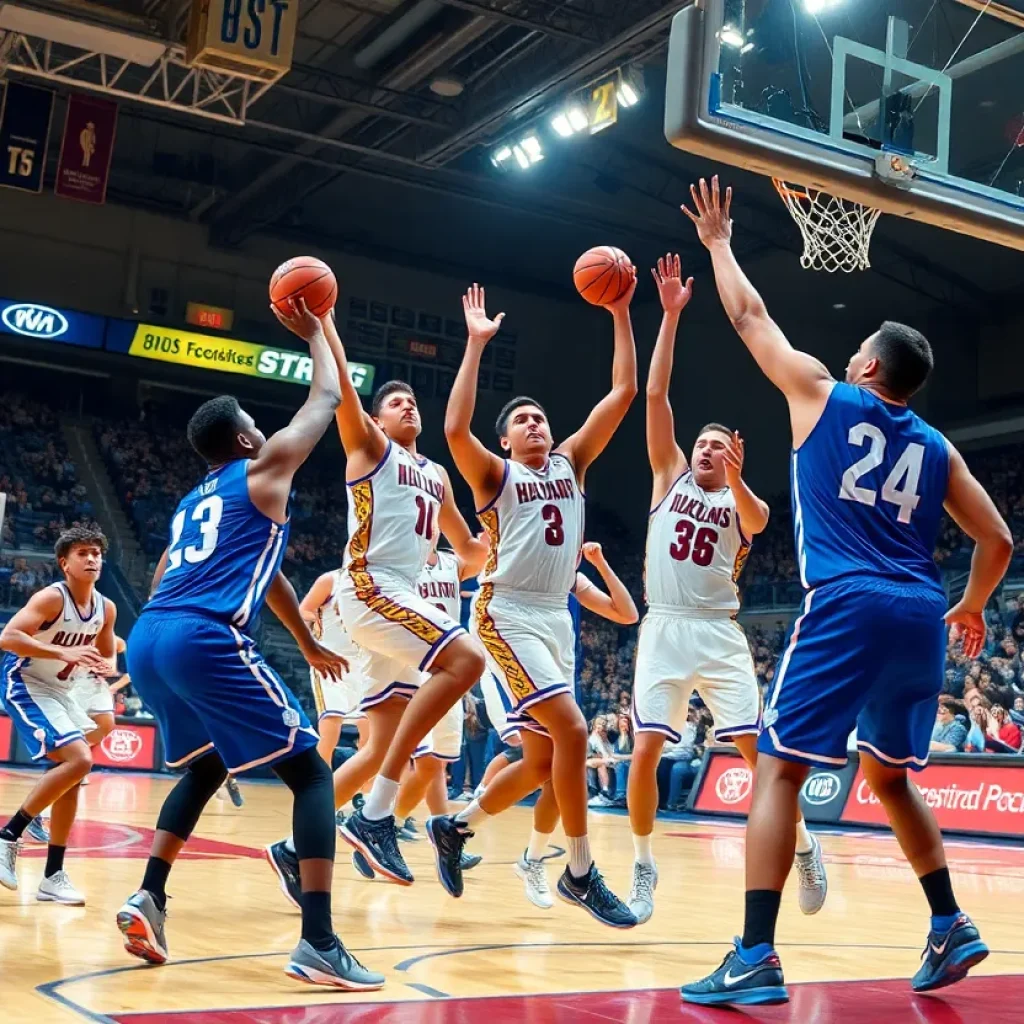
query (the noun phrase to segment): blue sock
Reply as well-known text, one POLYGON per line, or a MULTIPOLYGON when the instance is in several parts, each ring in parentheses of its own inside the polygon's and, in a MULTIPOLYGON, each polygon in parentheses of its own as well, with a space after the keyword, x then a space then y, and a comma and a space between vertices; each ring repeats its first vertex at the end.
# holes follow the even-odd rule
POLYGON ((736 948, 741 960, 750 967, 758 963, 774 951, 772 945, 768 943, 760 943, 748 949, 743 946, 742 943, 738 943, 736 948))
POLYGON ((941 935, 946 934, 960 917, 960 912, 949 915, 933 915, 931 918, 931 928, 933 932, 941 935))

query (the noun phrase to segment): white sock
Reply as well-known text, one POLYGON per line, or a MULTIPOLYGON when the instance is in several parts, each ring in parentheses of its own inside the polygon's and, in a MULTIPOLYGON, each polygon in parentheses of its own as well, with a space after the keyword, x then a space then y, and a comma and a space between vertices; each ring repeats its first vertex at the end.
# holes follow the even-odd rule
POLYGON ((525 852, 525 858, 529 861, 538 861, 542 860, 546 853, 550 842, 551 834, 542 833, 532 829, 528 846, 525 852))
POLYGON ((593 863, 588 836, 578 837, 567 837, 569 852, 569 872, 575 879, 581 879, 587 876, 593 863))
POLYGON ((796 854, 803 854, 809 853, 813 848, 813 840, 807 828, 805 820, 801 817, 797 822, 796 827, 796 854))
POLYGON ((294 855, 296 852, 294 844, 294 840, 293 836, 289 836, 285 841, 285 847, 288 852, 294 855))
POLYGON ((399 788, 399 781, 394 781, 386 778, 382 775, 378 774, 362 809, 363 816, 369 820, 380 820, 393 814, 399 788))
POLYGON ((455 815, 455 820, 465 824, 473 828, 477 828, 487 820, 490 816, 480 805, 478 800, 474 799, 462 810, 455 815))
POLYGON ((652 866, 655 864, 652 851, 652 835, 641 836, 636 834, 632 835, 635 853, 634 858, 636 863, 652 866))

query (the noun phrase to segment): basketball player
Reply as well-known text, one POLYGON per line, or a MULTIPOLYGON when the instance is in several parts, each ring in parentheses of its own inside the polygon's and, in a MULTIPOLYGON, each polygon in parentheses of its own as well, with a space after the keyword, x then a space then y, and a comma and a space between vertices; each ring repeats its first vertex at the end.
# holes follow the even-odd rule
POLYGON ((421 421, 415 394, 408 384, 394 380, 378 387, 368 416, 348 375, 345 353, 331 318, 324 325, 340 363, 342 399, 336 417, 345 454, 349 499, 349 538, 339 596, 344 626, 359 652, 354 667, 366 684, 360 708, 367 713, 370 729, 368 742, 334 774, 335 806, 342 806, 376 775, 365 803, 339 826, 342 837, 365 857, 376 873, 397 884, 410 885, 414 879, 398 848, 393 813, 402 772, 425 737, 480 677, 484 664, 483 651, 454 618, 420 595, 416 584, 440 531, 447 539, 469 575, 477 574, 486 556, 486 545, 472 536, 456 505, 446 469, 417 453, 421 421))
MULTIPOLYGON (((651 846, 658 800, 657 771, 666 738, 678 742, 687 717, 691 693, 696 689, 714 717, 716 741, 733 741, 748 764, 754 768, 761 701, 746 637, 735 619, 740 606, 736 582, 753 539, 768 526, 769 508, 742 479, 744 445, 739 435, 718 424, 709 424, 700 431, 689 460, 677 443, 669 389, 679 317, 692 295, 692 279, 682 282, 679 256, 668 254, 653 272, 665 312, 650 366, 647 390, 647 445, 654 481, 645 560, 648 610, 639 634, 632 707, 635 741, 629 779, 628 804, 635 851, 630 907, 641 923, 652 915, 658 874, 651 846)), ((804 913, 817 913, 825 900, 827 885, 819 846, 798 814, 797 864, 800 883, 799 905, 804 913)))
POLYGON ((791 477, 798 566, 806 592, 765 709, 746 843, 746 914, 743 934, 716 972, 681 989, 684 1000, 704 1004, 785 1002, 788 997, 774 939, 781 893, 793 859, 798 794, 811 765, 844 766, 847 737, 856 725, 861 769, 882 804, 900 846, 917 875, 932 912, 930 932, 912 988, 919 993, 955 983, 989 954, 976 928, 956 902, 936 819, 906 772, 926 767, 937 698, 943 681, 946 645, 943 614, 969 658, 980 653, 986 630, 982 611, 1005 571, 1014 548, 1008 528, 956 449, 906 406, 928 377, 934 363, 928 340, 910 327, 888 321, 862 343, 847 365, 845 383, 836 382, 818 359, 792 348, 731 253, 730 189, 721 198, 717 177, 690 189, 697 212, 684 209, 711 255, 719 294, 728 317, 764 373, 787 397, 793 435, 791 477), (933 556, 943 508, 977 544, 964 597, 949 611, 933 556))
POLYGON ((482 796, 453 817, 431 817, 426 828, 436 851, 439 877, 451 896, 462 895, 461 852, 471 828, 517 802, 551 778, 569 847, 569 863, 557 886, 561 898, 582 907, 607 926, 626 928, 636 925, 635 916, 607 887, 593 863, 587 831, 586 723, 574 697, 574 639, 568 605, 583 542, 584 501, 583 484, 588 467, 609 443, 636 394, 636 359, 629 308, 637 280, 633 267, 628 291, 608 308, 614 319, 614 352, 611 389, 577 432, 555 448, 545 410, 529 397, 514 398, 500 412, 496 430, 507 460, 487 450, 471 430, 480 362, 485 346, 499 330, 504 314, 488 319, 483 289, 474 284, 463 299, 468 331, 466 352, 449 399, 445 430, 457 467, 472 489, 480 517, 490 537, 490 553, 474 603, 473 624, 487 652, 488 667, 505 691, 513 710, 507 720, 521 728, 524 760, 500 772, 482 796))
POLYGON ((86 898, 75 888, 64 868, 65 850, 78 807, 79 785, 93 767, 90 747, 100 740, 98 727, 88 712, 91 699, 80 687, 80 679, 89 673, 102 677, 111 673, 115 649, 116 607, 95 589, 107 547, 106 537, 95 527, 73 526, 58 537, 54 553, 65 580, 42 589, 7 623, 0 635, 0 647, 6 652, 2 664, 3 680, 0 700, 34 760, 48 759, 56 764, 40 778, 16 814, 0 830, 0 886, 17 890, 16 863, 20 838, 35 817, 52 804, 47 861, 36 899, 81 907, 86 898))
POLYGON ((293 478, 329 426, 341 398, 336 359, 319 320, 297 299, 292 317, 277 314, 282 323, 309 344, 313 375, 306 401, 286 427, 267 440, 233 397, 221 396, 202 404, 188 423, 188 439, 209 467, 205 477, 179 504, 170 526, 170 543, 158 563, 154 593, 135 625, 127 657, 133 684, 159 723, 168 765, 186 769, 164 803, 140 890, 130 897, 116 916, 129 953, 156 965, 167 961, 165 887, 171 869, 206 805, 228 775, 268 765, 293 794, 293 827, 301 882, 302 936, 285 972, 298 980, 357 991, 382 987, 384 976, 367 970, 339 943, 331 921, 331 885, 336 841, 330 771, 316 750, 317 737, 293 695, 244 631, 266 602, 293 635, 310 666, 333 675, 347 668, 345 661, 316 642, 303 620, 294 590, 279 571, 289 532, 288 507, 293 478))

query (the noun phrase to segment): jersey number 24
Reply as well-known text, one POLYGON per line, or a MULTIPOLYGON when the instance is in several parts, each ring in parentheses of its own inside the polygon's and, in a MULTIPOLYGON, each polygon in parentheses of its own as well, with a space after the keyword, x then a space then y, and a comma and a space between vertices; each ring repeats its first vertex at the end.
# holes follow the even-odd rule
MULTIPOLYGON (((848 444, 860 447, 871 444, 868 453, 848 468, 843 475, 839 495, 840 499, 875 506, 877 498, 877 489, 861 486, 858 481, 883 464, 887 442, 884 432, 872 424, 862 422, 849 429, 848 444)), ((920 496, 917 491, 922 470, 925 447, 917 443, 910 443, 896 462, 882 486, 881 498, 899 507, 898 521, 903 524, 910 523, 912 514, 920 502, 920 496)))
POLYGON ((186 521, 187 510, 180 510, 172 521, 171 537, 166 566, 166 570, 175 570, 181 566, 184 558, 185 563, 196 564, 204 561, 212 555, 217 545, 219 526, 223 511, 223 499, 216 494, 204 499, 194 506, 189 518, 199 526, 199 545, 191 544, 182 548, 180 544, 186 521))

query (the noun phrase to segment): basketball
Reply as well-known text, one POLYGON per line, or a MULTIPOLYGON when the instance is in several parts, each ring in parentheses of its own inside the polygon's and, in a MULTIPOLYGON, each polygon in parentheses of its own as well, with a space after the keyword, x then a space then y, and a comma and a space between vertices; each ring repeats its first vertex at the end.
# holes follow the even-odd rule
POLYGON ((615 302, 627 291, 631 283, 631 260, 622 250, 611 246, 598 246, 587 251, 577 260, 573 274, 575 286, 581 297, 593 305, 602 306, 615 302))
POLYGON ((278 267, 271 277, 269 289, 271 302, 282 314, 289 315, 292 311, 292 300, 301 297, 311 313, 319 317, 326 315, 334 306, 338 291, 336 278, 328 265, 315 257, 301 256, 290 259, 278 267))

